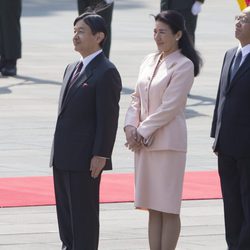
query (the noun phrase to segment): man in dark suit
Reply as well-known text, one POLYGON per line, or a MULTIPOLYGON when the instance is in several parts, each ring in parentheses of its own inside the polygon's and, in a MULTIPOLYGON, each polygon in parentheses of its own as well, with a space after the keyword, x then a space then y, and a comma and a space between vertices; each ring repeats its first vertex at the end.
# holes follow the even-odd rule
POLYGON ((94 11, 99 15, 103 17, 107 25, 107 35, 103 48, 104 54, 109 58, 110 53, 111 41, 111 30, 112 16, 114 5, 114 1, 112 0, 77 0, 78 5, 78 9, 79 15, 85 12, 94 11))
POLYGON ((80 61, 68 65, 65 71, 59 102, 59 110, 54 139, 51 158, 51 163, 53 170, 57 212, 60 236, 63 250, 97 250, 99 237, 99 188, 102 171, 112 169, 111 156, 117 130, 121 84, 120 76, 116 68, 106 57, 102 51, 102 46, 107 33, 104 19, 99 15, 87 13, 80 16, 74 21, 74 32, 73 43, 76 51, 80 53, 81 57, 80 61))
POLYGON ((21 58, 21 30, 20 26, 21 8, 21 0, 0 0, 0 72, 5 76, 12 76, 16 75, 16 65, 17 59, 21 58))
POLYGON ((181 13, 183 16, 186 22, 186 27, 192 41, 195 42, 195 33, 197 21, 198 14, 199 14, 201 10, 201 6, 204 2, 206 0, 161 0, 161 11, 168 10, 175 10, 181 13))
POLYGON ((240 16, 236 17, 235 36, 240 42, 239 46, 226 52, 222 68, 219 86, 212 124, 211 136, 215 138, 213 149, 218 156, 218 165, 224 204, 224 211, 226 235, 226 239, 229 250, 250 250, 250 7, 244 9, 240 16))

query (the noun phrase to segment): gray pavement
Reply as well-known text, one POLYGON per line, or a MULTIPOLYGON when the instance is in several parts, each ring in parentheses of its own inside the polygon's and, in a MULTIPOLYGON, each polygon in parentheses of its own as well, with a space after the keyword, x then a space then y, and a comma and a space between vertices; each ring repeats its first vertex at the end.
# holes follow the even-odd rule
MULTIPOLYGON (((44 1, 34 0, 23 0, 22 32, 23 50, 23 58, 18 61, 18 76, 6 78, 0 76, 0 177, 33 176, 51 175, 51 171, 48 167, 50 149, 55 123, 59 90, 64 69, 67 63, 71 62, 79 57, 73 50, 71 41, 72 33, 72 23, 77 13, 76 8, 76 1, 64 0, 44 1)), ((189 136, 189 147, 187 165, 187 171, 216 170, 216 159, 211 150, 212 141, 209 137, 211 120, 221 64, 225 50, 238 44, 234 37, 234 16, 239 10, 235 0, 222 1, 214 0, 209 0, 204 5, 198 21, 196 45, 204 60, 204 66, 200 75, 196 79, 189 98, 186 112, 189 136)), ((159 9, 159 1, 136 0, 116 0, 113 21, 113 33, 111 59, 117 66, 122 76, 123 82, 123 91, 120 104, 121 110, 118 134, 114 152, 114 172, 133 172, 133 155, 123 147, 125 139, 122 129, 124 118, 136 80, 139 66, 141 61, 146 54, 156 49, 152 38, 154 21, 150 14, 157 14, 159 9)), ((37 250, 41 249, 56 250, 60 246, 56 221, 55 206, 43 207, 0 208, 0 250, 37 250)), ((184 201, 182 211, 182 230, 178 248, 184 250, 221 250, 225 248, 222 204, 221 200, 184 201)), ((135 210, 132 203, 101 204, 101 229, 100 250, 130 250, 149 249, 147 241, 147 213, 135 210)))

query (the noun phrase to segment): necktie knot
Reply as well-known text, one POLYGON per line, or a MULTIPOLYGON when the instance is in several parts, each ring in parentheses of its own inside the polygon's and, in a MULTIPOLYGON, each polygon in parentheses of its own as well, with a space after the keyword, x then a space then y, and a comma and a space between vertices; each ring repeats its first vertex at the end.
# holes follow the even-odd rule
POLYGON ((239 50, 236 56, 235 61, 235 66, 238 66, 238 68, 240 64, 242 59, 242 52, 243 51, 239 50))
POLYGON ((78 77, 83 67, 83 62, 81 61, 76 67, 74 72, 70 81, 70 86, 73 84, 78 77))
POLYGON ((77 64, 74 74, 74 75, 78 74, 78 76, 81 71, 83 67, 83 64, 82 60, 79 64, 78 62, 78 66, 77 64))

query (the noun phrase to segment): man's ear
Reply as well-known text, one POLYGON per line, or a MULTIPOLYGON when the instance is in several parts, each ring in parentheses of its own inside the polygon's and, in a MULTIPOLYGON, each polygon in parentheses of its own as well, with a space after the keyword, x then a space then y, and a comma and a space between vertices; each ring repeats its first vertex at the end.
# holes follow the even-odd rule
POLYGON ((96 39, 99 44, 104 40, 105 36, 106 35, 102 32, 98 32, 96 35, 96 39))

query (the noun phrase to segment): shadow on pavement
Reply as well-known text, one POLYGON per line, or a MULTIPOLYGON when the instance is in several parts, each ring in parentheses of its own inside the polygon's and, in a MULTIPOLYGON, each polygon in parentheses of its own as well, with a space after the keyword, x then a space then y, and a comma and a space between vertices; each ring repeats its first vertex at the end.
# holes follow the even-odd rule
POLYGON ((215 102, 215 99, 208 97, 197 95, 193 95, 189 94, 188 98, 194 101, 197 101, 192 104, 187 105, 187 107, 185 111, 186 119, 194 118, 200 116, 207 116, 207 115, 200 113, 190 108, 193 107, 202 106, 206 106, 210 105, 214 106, 215 102))
POLYGON ((129 95, 133 93, 135 91, 133 89, 125 87, 123 87, 122 90, 121 94, 124 95, 129 95))
POLYGON ((215 100, 214 98, 204 97, 206 96, 192 95, 190 94, 188 97, 188 98, 193 100, 197 100, 198 101, 194 104, 188 105, 189 107, 192 106, 204 106, 213 105, 215 104, 215 100))
POLYGON ((18 75, 14 77, 17 79, 23 80, 23 82, 21 82, 18 84, 16 85, 31 84, 48 84, 57 85, 61 85, 61 82, 50 80, 49 80, 38 78, 26 76, 24 76, 18 75))
MULTIPOLYGON (((54 81, 52 80, 48 80, 39 78, 24 76, 18 75, 12 78, 14 78, 22 81, 13 84, 7 85, 9 86, 0 87, 0 95, 3 94, 10 94, 12 93, 11 88, 17 86, 27 85, 36 84, 48 84, 57 85, 61 85, 61 82, 54 81)), ((0 76, 0 79, 6 79, 9 77, 4 77, 0 76)))
POLYGON ((186 108, 185 111, 185 115, 186 119, 195 118, 196 117, 207 116, 207 115, 200 113, 192 109, 190 109, 186 108))
MULTIPOLYGON (((28 17, 37 16, 45 16, 54 15, 55 12, 60 11, 75 11, 77 15, 77 0, 52 0, 54 1, 48 0, 23 0, 23 9, 22 16, 28 17)), ((126 10, 126 9, 141 8, 145 7, 145 4, 138 2, 134 0, 116 0, 115 3, 115 9, 126 10)))
POLYGON ((22 4, 23 8, 22 16, 26 16, 24 17, 31 16, 29 17, 38 16, 45 16, 54 15, 54 12, 61 11, 73 11, 75 10, 77 14, 77 0, 52 0, 54 1, 48 0, 23 0, 22 4))

